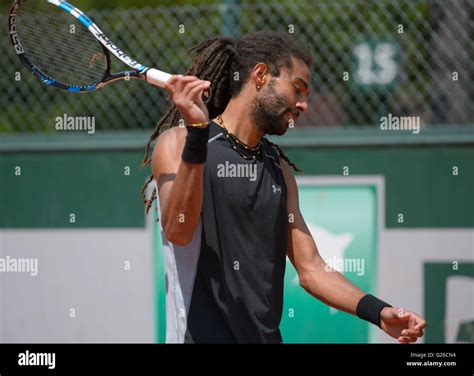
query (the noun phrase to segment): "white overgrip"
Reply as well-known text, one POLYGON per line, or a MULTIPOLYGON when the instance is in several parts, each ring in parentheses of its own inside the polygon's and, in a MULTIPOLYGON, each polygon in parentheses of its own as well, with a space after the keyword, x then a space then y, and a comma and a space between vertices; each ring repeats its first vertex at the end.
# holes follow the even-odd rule
POLYGON ((146 81, 151 84, 159 87, 164 88, 166 83, 171 77, 171 75, 162 71, 152 68, 150 68, 150 69, 146 71, 146 81))

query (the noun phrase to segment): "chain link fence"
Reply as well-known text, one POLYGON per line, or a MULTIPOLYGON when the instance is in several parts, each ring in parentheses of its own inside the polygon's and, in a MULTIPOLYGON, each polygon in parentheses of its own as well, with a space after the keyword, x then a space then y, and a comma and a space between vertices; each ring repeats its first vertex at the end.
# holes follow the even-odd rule
MULTIPOLYGON (((308 100, 309 110, 298 122, 298 126, 315 127, 319 126, 378 125, 380 117, 387 114, 420 117, 423 126, 471 123, 473 119, 472 56, 473 0, 297 0, 285 2, 229 2, 223 4, 171 6, 98 11, 83 9, 119 47, 142 63, 175 73, 183 73, 191 62, 187 51, 202 40, 220 35, 238 36, 263 29, 285 31, 309 46, 315 56, 312 78, 313 93, 308 100)), ((128 130, 153 128, 169 104, 164 91, 134 80, 114 83, 98 91, 86 94, 69 94, 43 85, 25 69, 15 55, 6 32, 0 38, 1 57, 0 90, 0 133, 31 132, 54 132, 56 116, 95 116, 97 130, 128 130)), ((2 14, 3 30, 7 30, 7 14, 2 14)), ((124 68, 116 65, 111 69, 119 71, 124 68)))

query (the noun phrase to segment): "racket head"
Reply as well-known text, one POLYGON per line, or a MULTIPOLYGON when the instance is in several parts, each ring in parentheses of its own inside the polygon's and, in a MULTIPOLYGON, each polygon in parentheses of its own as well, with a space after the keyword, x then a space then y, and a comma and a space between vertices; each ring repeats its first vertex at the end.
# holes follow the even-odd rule
POLYGON ((35 74, 44 84, 70 92, 88 92, 99 88, 108 83, 128 76, 134 78, 139 76, 138 72, 134 71, 118 73, 114 75, 110 75, 110 52, 94 35, 89 29, 95 26, 86 15, 65 1, 53 0, 16 0, 12 6, 9 17, 10 39, 19 58, 27 68, 35 74))

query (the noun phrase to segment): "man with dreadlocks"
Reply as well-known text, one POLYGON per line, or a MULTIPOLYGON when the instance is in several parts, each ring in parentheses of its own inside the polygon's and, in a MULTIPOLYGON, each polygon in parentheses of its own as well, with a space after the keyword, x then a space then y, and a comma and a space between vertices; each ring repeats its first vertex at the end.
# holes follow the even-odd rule
POLYGON ((247 35, 238 41, 228 38, 218 38, 206 41, 194 48, 195 59, 186 76, 173 76, 166 84, 174 105, 160 121, 148 144, 144 164, 148 163, 149 146, 157 139, 152 160, 152 175, 142 191, 154 178, 156 185, 150 200, 145 200, 148 213, 154 198, 159 197, 166 275, 167 342, 208 343, 281 343, 282 339, 279 328, 282 314, 284 275, 287 255, 296 268, 301 286, 310 294, 334 308, 356 315, 377 325, 401 343, 415 342, 423 333, 426 322, 414 313, 395 308, 373 296, 362 292, 339 273, 329 268, 320 256, 299 209, 297 185, 290 167, 296 168, 277 146, 267 140, 264 135, 283 135, 307 106, 306 100, 309 92, 311 56, 306 49, 285 33, 265 31, 247 35), (203 92, 210 89, 211 97, 206 106, 203 102, 203 92))

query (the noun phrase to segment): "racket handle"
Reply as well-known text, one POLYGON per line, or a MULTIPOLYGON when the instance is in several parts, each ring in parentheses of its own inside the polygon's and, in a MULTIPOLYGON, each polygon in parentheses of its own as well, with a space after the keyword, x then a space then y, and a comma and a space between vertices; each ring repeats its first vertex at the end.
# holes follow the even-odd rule
POLYGON ((167 81, 170 79, 171 75, 162 71, 152 68, 151 68, 146 71, 146 81, 149 83, 159 87, 164 88, 167 81))
MULTIPOLYGON (((164 88, 166 83, 171 77, 171 75, 162 71, 152 68, 151 68, 146 71, 145 75, 146 77, 146 81, 151 84, 159 87, 164 88)), ((206 105, 209 101, 211 97, 211 93, 210 89, 203 91, 202 99, 206 105)))

